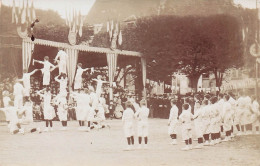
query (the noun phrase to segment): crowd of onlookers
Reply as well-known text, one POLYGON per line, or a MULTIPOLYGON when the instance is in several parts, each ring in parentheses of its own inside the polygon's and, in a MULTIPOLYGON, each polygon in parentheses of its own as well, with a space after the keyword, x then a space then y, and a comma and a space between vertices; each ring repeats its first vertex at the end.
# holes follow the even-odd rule
MULTIPOLYGON (((179 115, 182 111, 182 105, 185 99, 189 98, 189 103, 192 108, 192 113, 194 110, 194 103, 195 105, 194 96, 196 94, 189 93, 185 95, 174 95, 169 93, 167 94, 159 95, 151 94, 153 95, 147 94, 147 105, 150 109, 150 117, 155 118, 163 118, 165 119, 169 117, 170 109, 171 109, 170 100, 174 98, 177 99, 177 106, 179 109, 179 115)), ((102 96, 106 100, 107 108, 106 113, 106 117, 121 118, 122 113, 125 108, 125 103, 129 98, 133 98, 138 103, 142 98, 139 96, 134 94, 134 92, 125 91, 122 87, 118 86, 114 87, 114 95, 113 100, 109 100, 109 95, 108 84, 105 84, 102 96)), ((34 119, 39 120, 43 120, 43 103, 40 97, 36 92, 42 88, 41 82, 42 77, 31 77, 31 90, 30 94, 31 100, 34 104, 33 109, 33 113, 34 119)), ((2 100, 3 96, 3 91, 7 91, 12 94, 13 90, 13 86, 15 82, 16 76, 15 74, 5 72, 0 74, 0 107, 3 107, 2 100)), ((75 109, 76 103, 73 99, 69 99, 68 106, 68 120, 76 120, 76 116, 75 109)), ((59 84, 52 77, 50 85, 52 94, 56 95, 59 91, 59 84)), ((85 76, 83 79, 83 87, 86 88, 90 85, 95 86, 91 81, 90 77, 85 76)), ((203 92, 199 92, 195 93, 200 95, 203 97, 205 93, 203 92)))

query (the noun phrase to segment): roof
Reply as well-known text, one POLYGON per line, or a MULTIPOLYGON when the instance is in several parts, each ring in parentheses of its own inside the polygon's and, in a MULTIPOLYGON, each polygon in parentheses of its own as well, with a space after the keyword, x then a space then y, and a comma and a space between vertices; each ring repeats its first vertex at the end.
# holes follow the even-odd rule
POLYGON ((121 55, 132 56, 141 57, 142 55, 141 53, 132 51, 121 50, 115 49, 117 50, 111 50, 110 48, 92 47, 85 45, 75 45, 73 46, 67 43, 56 42, 47 40, 39 39, 35 39, 35 41, 31 41, 31 39, 29 38, 24 38, 25 42, 33 43, 36 44, 41 45, 54 47, 58 47, 77 50, 80 51, 90 52, 103 53, 113 53, 121 55))

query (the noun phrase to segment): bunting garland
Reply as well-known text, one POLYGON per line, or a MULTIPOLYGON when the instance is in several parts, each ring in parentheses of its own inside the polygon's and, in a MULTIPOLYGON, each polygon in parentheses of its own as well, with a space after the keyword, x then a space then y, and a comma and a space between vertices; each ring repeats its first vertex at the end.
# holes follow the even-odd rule
POLYGON ((16 23, 17 24, 22 23, 20 24, 25 24, 29 23, 29 24, 35 20, 36 18, 36 13, 34 7, 33 2, 32 0, 31 7, 29 5, 29 0, 27 0, 27 4, 25 5, 26 2, 24 0, 22 1, 22 5, 20 5, 21 0, 20 2, 19 0, 18 8, 18 12, 16 12, 16 7, 17 9, 15 2, 15 0, 13 0, 12 15, 12 23, 16 23))
POLYGON ((107 32, 109 36, 109 42, 110 40, 112 47, 111 45, 111 49, 114 49, 115 45, 114 47, 115 43, 121 46, 122 44, 122 32, 120 28, 120 24, 118 22, 114 23, 113 19, 112 21, 107 21, 107 32))
POLYGON ((84 16, 82 16, 80 11, 78 11, 75 9, 68 9, 70 10, 66 10, 66 25, 69 26, 71 32, 76 33, 78 33, 80 37, 82 37, 83 31, 84 16))

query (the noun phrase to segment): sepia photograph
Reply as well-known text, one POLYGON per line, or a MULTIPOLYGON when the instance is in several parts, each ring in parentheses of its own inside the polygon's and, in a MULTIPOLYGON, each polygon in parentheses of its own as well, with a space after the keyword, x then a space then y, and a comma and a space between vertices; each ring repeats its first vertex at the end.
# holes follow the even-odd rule
POLYGON ((260 166, 260 0, 0 0, 0 166, 150 166, 260 166))

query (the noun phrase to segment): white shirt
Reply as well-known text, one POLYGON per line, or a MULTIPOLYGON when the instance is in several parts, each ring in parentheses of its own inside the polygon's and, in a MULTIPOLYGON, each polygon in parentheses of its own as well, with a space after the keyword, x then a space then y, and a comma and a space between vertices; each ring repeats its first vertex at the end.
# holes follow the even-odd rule
POLYGON ((169 122, 170 123, 174 121, 175 122, 179 121, 178 120, 177 117, 178 119, 178 111, 179 111, 177 106, 175 105, 173 105, 170 111, 169 122))
POLYGON ((24 73, 23 76, 23 83, 25 88, 30 88, 30 76, 32 76, 28 73, 24 73))
POLYGON ((143 106, 138 110, 137 111, 135 115, 137 118, 138 116, 138 120, 144 122, 148 122, 149 110, 147 107, 143 106))
POLYGON ((246 108, 248 103, 246 102, 248 102, 246 98, 247 97, 241 97, 237 100, 238 108, 242 109, 245 108, 246 108))
POLYGON ((224 99, 220 99, 217 103, 218 107, 218 110, 221 115, 223 115, 223 109, 224 99))
POLYGON ((4 107, 7 107, 10 101, 11 101, 10 97, 6 96, 4 97, 3 98, 4 107))
POLYGON ((50 72, 51 67, 56 67, 48 61, 44 61, 43 64, 44 64, 43 71, 44 72, 50 72))
POLYGON ((59 61, 66 62, 67 58, 67 53, 62 50, 61 50, 57 53, 57 57, 55 59, 59 58, 61 60, 59 61))
POLYGON ((179 117, 180 121, 182 122, 182 126, 187 129, 190 129, 191 127, 191 122, 192 116, 193 116, 189 110, 183 110, 183 111, 179 117))
POLYGON ((231 107, 232 107, 230 103, 228 102, 224 102, 223 105, 223 110, 222 114, 223 112, 222 117, 225 117, 233 112, 231 112, 231 107))
POLYGON ((128 109, 124 110, 122 118, 123 123, 124 122, 133 122, 134 118, 134 111, 130 108, 126 108, 128 109))
POLYGON ((96 89, 100 89, 98 90, 102 89, 102 86, 104 81, 100 80, 97 80, 97 85, 96 89))
POLYGON ((67 78, 63 79, 64 78, 59 79, 55 78, 56 81, 59 82, 60 86, 60 91, 66 91, 67 85, 67 81, 68 83, 67 78))
POLYGON ((16 96, 21 95, 23 96, 23 93, 24 89, 22 85, 23 84, 17 83, 14 85, 14 90, 13 94, 16 96))
POLYGON ((78 68, 76 74, 75 78, 76 77, 77 78, 81 78, 84 71, 82 68, 78 68))
POLYGON ((62 97, 58 98, 56 102, 58 106, 59 109, 65 109, 65 105, 67 104, 67 101, 65 97, 62 97))
POLYGON ((252 104, 252 109, 255 114, 259 115, 260 114, 259 105, 259 104, 255 99, 252 104))

